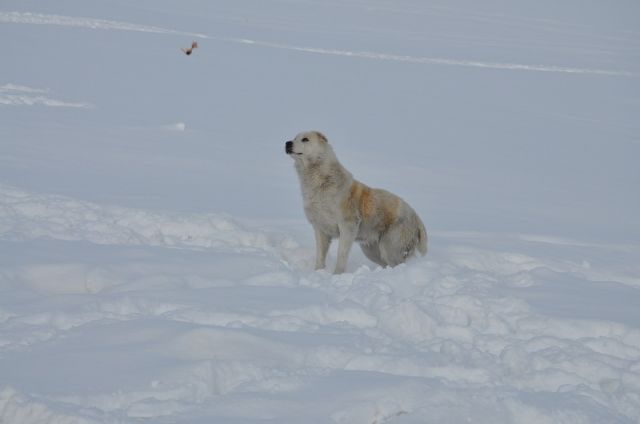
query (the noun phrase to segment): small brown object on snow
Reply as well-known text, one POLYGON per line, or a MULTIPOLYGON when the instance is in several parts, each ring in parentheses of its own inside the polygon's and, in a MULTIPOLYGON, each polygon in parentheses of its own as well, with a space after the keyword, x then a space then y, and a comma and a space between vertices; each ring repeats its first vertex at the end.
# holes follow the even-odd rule
POLYGON ((187 55, 191 55, 194 49, 198 47, 198 45, 196 41, 193 41, 191 47, 189 48, 181 48, 182 51, 187 55))

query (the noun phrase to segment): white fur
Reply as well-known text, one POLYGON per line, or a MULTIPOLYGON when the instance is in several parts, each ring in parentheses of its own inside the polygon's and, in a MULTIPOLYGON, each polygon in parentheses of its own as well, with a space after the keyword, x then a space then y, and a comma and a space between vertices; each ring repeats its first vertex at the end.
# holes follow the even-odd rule
POLYGON ((382 266, 394 266, 403 262, 417 250, 424 255, 427 250, 427 236, 423 223, 413 209, 399 197, 384 190, 371 188, 354 179, 352 175, 340 163, 324 135, 316 131, 299 133, 292 141, 287 142, 287 153, 294 159, 301 186, 305 213, 315 231, 316 247, 316 269, 325 268, 326 255, 332 239, 339 238, 338 257, 334 273, 343 273, 346 269, 348 254, 354 241, 358 241, 365 255, 371 260, 382 266))

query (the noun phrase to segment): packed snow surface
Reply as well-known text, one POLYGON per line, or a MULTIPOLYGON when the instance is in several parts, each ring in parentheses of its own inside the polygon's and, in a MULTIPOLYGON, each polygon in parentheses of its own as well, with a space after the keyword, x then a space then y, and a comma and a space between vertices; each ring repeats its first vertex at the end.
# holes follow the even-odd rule
MULTIPOLYGON (((640 416, 640 158, 640 34, 636 25, 640 7, 633 3, 479 2, 244 0, 205 2, 192 0, 80 1, 7 0, 0 9, 0 163, 0 424, 152 423, 638 423, 640 416), (305 220, 292 160, 284 155, 284 141, 309 128, 325 131, 342 163, 362 182, 398 193, 418 211, 429 232, 429 253, 390 270, 375 266, 354 246, 345 275, 315 271, 312 229, 305 220), (189 57, 179 50, 194 40, 200 45, 189 57)), ((335 245, 329 256, 329 270, 335 262, 335 245)))

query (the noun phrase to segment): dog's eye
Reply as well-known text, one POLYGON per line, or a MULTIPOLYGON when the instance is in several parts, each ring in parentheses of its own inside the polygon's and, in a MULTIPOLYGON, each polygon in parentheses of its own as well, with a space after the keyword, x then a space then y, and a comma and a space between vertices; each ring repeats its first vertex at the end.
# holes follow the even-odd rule
POLYGON ((309 140, 309 139, 305 137, 306 138, 304 138, 300 141, 304 142, 308 142, 309 140))

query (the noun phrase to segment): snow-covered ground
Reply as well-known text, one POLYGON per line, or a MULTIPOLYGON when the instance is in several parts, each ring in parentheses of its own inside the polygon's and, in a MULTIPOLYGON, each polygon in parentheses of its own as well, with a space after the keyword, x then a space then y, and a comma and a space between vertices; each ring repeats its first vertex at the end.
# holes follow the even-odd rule
POLYGON ((0 424, 45 423, 634 423, 640 421, 640 130, 640 5, 633 2, 554 2, 371 0, 80 1, 6 0, 0 4, 0 320, 0 424), (393 269, 376 268, 354 247, 346 275, 313 272, 313 234, 303 215, 298 183, 283 142, 306 128, 325 131, 343 163, 363 182, 399 193, 420 213, 430 233, 430 253, 393 269), (200 44, 190 57, 179 51, 195 40, 200 44))

